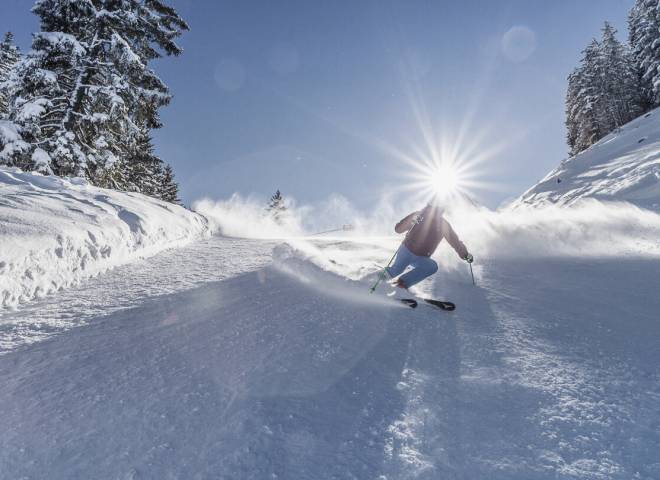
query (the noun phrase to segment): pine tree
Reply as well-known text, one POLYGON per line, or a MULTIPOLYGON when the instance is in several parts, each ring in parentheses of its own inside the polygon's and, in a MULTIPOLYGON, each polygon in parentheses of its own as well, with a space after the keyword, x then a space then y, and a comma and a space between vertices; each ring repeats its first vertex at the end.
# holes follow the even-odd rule
POLYGON ((173 172, 172 168, 169 164, 165 166, 162 177, 162 184, 160 192, 160 199, 173 203, 180 204, 180 201, 178 197, 178 186, 175 181, 173 172))
POLYGON ((580 66, 569 75, 566 99, 566 114, 567 140, 571 154, 575 154, 587 148, 612 131, 643 113, 644 100, 632 57, 629 51, 616 37, 616 31, 609 23, 605 22, 601 41, 593 40, 583 52, 580 66))
POLYGON ((266 210, 277 223, 282 223, 285 214, 287 210, 284 199, 281 194, 279 188, 271 197, 268 204, 266 210))
POLYGON ((584 50, 580 65, 569 77, 569 88, 567 94, 567 122, 569 141, 572 155, 587 148, 605 135, 598 122, 598 105, 601 101, 599 90, 600 81, 598 77, 600 73, 599 60, 600 44, 594 39, 584 50))
POLYGON ((125 190, 139 192, 159 198, 162 185, 163 169, 163 161, 155 154, 151 138, 147 135, 142 135, 137 140, 133 150, 130 155, 126 157, 119 169, 118 175, 125 175, 122 179, 125 190))
POLYGON ((150 129, 161 127, 158 109, 168 103, 171 97, 166 86, 148 66, 148 62, 165 54, 179 55, 181 51, 174 41, 188 27, 175 11, 159 0, 37 0, 33 10, 41 19, 41 32, 35 34, 31 51, 20 65, 16 106, 12 120, 20 127, 23 137, 33 148, 22 156, 31 157, 37 146, 45 152, 49 168, 57 175, 81 175, 97 185, 121 189, 134 189, 137 182, 132 183, 131 160, 149 155, 150 142, 143 142, 150 129))
POLYGON ((8 118, 10 103, 13 96, 13 88, 10 77, 16 66, 20 58, 20 53, 18 49, 13 43, 13 33, 7 32, 3 40, 0 44, 0 119, 8 118))
MULTIPOLYGON (((85 47, 71 35, 58 32, 38 32, 33 37, 32 50, 16 67, 16 86, 15 97, 9 117, 17 126, 29 148, 16 149, 8 162, 27 170, 36 170, 50 174, 84 176, 87 157, 74 133, 66 130, 63 124, 64 115, 70 110, 69 101, 74 83, 73 77, 85 52, 85 47), (35 153, 39 154, 40 162, 36 161, 35 153)), ((99 137, 99 142, 103 142, 104 137, 99 137)))
POLYGON ((660 0, 636 0, 635 4, 630 11, 628 20, 629 32, 628 38, 634 62, 634 66, 640 85, 640 91, 643 101, 643 110, 646 111, 660 104, 660 0))
POLYGON ((643 112, 643 99, 641 93, 641 87, 635 70, 633 58, 628 48, 616 38, 617 31, 606 21, 602 30, 602 38, 600 44, 599 66, 601 83, 600 88, 603 103, 600 122, 603 129, 608 133, 633 119, 643 112))
POLYGON ((580 74, 579 69, 575 69, 568 77, 568 84, 566 98, 566 106, 565 110, 566 114, 566 119, 565 123, 567 130, 567 143, 570 148, 571 155, 573 154, 577 148, 577 141, 579 134, 580 125, 578 120, 580 111, 578 99, 580 88, 580 74))

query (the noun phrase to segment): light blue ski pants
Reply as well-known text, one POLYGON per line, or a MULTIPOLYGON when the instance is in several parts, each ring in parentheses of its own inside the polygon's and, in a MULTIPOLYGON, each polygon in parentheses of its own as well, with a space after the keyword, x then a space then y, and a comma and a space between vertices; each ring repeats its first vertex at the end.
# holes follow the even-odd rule
POLYGON ((438 266, 435 261, 428 257, 415 255, 402 243, 398 250, 393 264, 385 270, 393 278, 401 275, 409 265, 413 268, 399 278, 407 289, 437 272, 438 266))

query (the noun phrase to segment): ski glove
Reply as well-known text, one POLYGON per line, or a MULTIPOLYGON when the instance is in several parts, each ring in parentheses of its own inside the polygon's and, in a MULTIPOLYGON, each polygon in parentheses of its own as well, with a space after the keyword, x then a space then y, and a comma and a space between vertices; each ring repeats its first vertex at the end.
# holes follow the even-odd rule
POLYGON ((463 258, 469 263, 473 263, 474 259, 473 255, 469 253, 463 258))
POLYGON ((422 214, 416 214, 412 219, 412 224, 413 226, 418 224, 422 222, 424 218, 422 214))

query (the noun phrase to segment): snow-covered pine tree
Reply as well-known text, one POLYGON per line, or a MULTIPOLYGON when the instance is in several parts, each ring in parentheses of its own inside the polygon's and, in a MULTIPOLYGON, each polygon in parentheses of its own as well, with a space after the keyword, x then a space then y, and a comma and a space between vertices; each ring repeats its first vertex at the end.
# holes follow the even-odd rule
POLYGON ((602 38, 600 44, 600 55, 599 62, 600 74, 598 78, 602 81, 600 87, 603 104, 601 109, 599 122, 603 130, 608 133, 640 115, 643 111, 643 102, 639 80, 636 73, 632 56, 629 49, 616 38, 617 31, 609 22, 605 22, 602 31, 602 38))
POLYGON ((629 34, 628 39, 636 71, 640 84, 642 98, 644 102, 643 107, 645 112, 660 104, 660 0, 636 0, 635 4, 630 11, 628 20, 629 34))
POLYGON ((3 40, 0 44, 0 119, 4 119, 8 117, 9 113, 9 106, 14 89, 10 80, 11 74, 20 58, 20 52, 13 42, 13 33, 7 32, 3 40))
POLYGON ((159 0, 37 0, 33 10, 41 19, 41 32, 35 34, 32 49, 19 70, 20 83, 12 119, 18 124, 24 137, 32 148, 22 156, 32 158, 34 152, 40 148, 39 158, 47 163, 56 175, 83 175, 97 185, 121 189, 130 189, 128 164, 142 145, 141 141, 150 129, 159 127, 158 108, 167 104, 171 98, 166 86, 147 65, 150 60, 160 57, 162 53, 178 55, 181 51, 174 41, 188 27, 175 11, 159 0))
POLYGON ((570 149, 572 155, 578 146, 576 146, 579 133, 579 124, 578 117, 580 110, 579 105, 577 101, 580 87, 580 74, 579 69, 575 69, 568 77, 568 84, 565 103, 566 118, 565 123, 567 131, 567 143, 570 149))
POLYGON ((163 169, 162 160, 154 154, 152 141, 149 135, 145 134, 139 136, 136 140, 131 151, 117 163, 113 167, 110 173, 110 178, 119 178, 123 186, 123 190, 133 191, 160 198, 160 190, 162 182, 163 169))
POLYGON ((178 196, 178 186, 174 178, 174 174, 171 166, 169 164, 164 167, 162 178, 162 183, 160 191, 160 199, 173 203, 179 204, 180 200, 178 196))
POLYGON ((593 40, 583 52, 580 66, 569 75, 566 99, 566 115, 567 139, 572 155, 584 150, 612 131, 643 113, 643 100, 632 57, 628 49, 616 37, 616 31, 609 23, 605 22, 601 41, 593 40))
POLYGON ((587 148, 604 135, 603 131, 598 122, 598 106, 601 101, 599 85, 601 81, 598 77, 600 73, 600 44, 594 39, 584 50, 580 66, 575 69, 569 77, 569 90, 567 94, 567 123, 571 156, 587 148))
POLYGON ((266 210, 277 223, 281 223, 284 215, 287 209, 285 203, 285 201, 279 189, 271 196, 266 210))
POLYGON ((35 170, 50 174, 65 175, 83 175, 86 162, 86 154, 81 149, 73 132, 69 132, 64 128, 62 120, 69 107, 69 101, 74 82, 73 78, 85 52, 85 47, 71 35, 57 32, 40 32, 33 35, 32 49, 16 67, 15 75, 16 79, 14 99, 10 109, 10 119, 17 127, 26 144, 25 148, 12 148, 12 154, 3 161, 18 166, 26 170, 35 170))

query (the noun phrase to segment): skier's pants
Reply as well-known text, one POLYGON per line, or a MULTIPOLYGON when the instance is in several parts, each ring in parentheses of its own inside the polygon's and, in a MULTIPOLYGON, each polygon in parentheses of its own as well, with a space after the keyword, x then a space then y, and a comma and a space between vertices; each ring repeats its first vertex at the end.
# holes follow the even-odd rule
POLYGON ((396 254, 394 263, 386 269, 387 273, 393 278, 401 275, 409 265, 413 268, 399 278, 407 289, 437 272, 438 266, 435 261, 428 257, 415 255, 402 243, 396 254))

